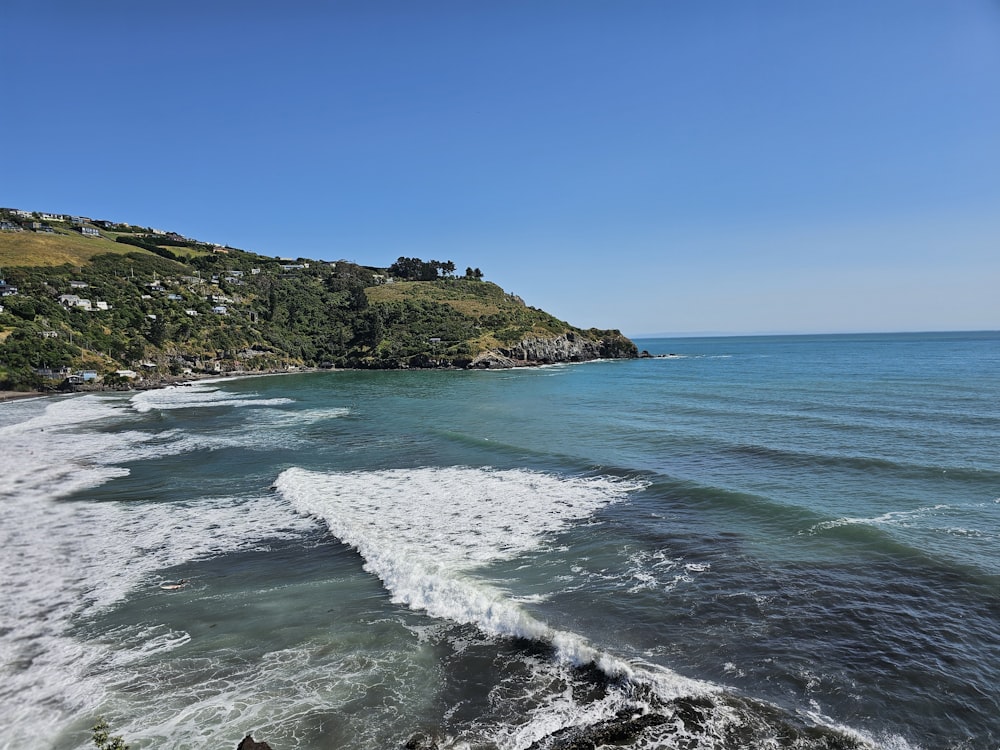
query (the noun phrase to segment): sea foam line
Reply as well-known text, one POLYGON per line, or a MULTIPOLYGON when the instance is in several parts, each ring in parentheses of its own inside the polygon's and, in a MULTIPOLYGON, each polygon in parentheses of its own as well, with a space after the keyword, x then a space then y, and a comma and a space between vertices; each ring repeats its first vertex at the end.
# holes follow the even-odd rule
POLYGON ((658 667, 640 667, 596 648, 579 634, 553 628, 529 614, 504 592, 474 576, 474 570, 489 563, 511 558, 540 546, 546 538, 612 502, 621 501, 643 484, 608 478, 567 478, 520 470, 505 471, 456 467, 324 474, 296 468, 283 471, 275 485, 299 512, 324 520, 332 534, 361 553, 366 570, 378 577, 396 602, 438 618, 474 625, 489 635, 525 638, 552 644, 560 661, 573 665, 593 664, 610 676, 642 681, 654 687, 663 699, 716 689, 658 667))
POLYGON ((216 387, 202 383, 197 385, 185 386, 171 386, 166 388, 139 392, 130 399, 132 407, 139 413, 145 413, 154 410, 167 410, 224 406, 233 407, 245 407, 274 406, 294 403, 293 399, 284 397, 270 398, 261 398, 253 393, 240 395, 231 393, 216 387))

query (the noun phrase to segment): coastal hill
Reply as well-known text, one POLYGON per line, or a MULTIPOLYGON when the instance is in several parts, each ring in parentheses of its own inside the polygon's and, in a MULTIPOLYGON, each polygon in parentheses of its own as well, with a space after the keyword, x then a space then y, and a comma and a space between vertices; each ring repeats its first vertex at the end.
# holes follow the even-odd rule
POLYGON ((486 368, 637 356, 636 346, 617 330, 578 329, 534 307, 485 279, 478 268, 457 275, 454 263, 402 257, 386 268, 299 258, 277 258, 188 238, 173 232, 109 221, 0 208, 0 388, 38 388, 44 379, 79 381, 154 380, 194 373, 281 371, 298 367, 409 368, 486 368))

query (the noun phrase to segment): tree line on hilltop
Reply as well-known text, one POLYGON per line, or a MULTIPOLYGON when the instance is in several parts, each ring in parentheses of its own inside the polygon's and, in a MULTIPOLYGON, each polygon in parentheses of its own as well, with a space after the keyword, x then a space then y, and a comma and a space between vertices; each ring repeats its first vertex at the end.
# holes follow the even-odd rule
MULTIPOLYGON (((450 260, 442 262, 434 260, 424 261, 419 258, 410 258, 401 256, 388 269, 390 275, 403 280, 424 281, 432 281, 442 277, 452 277, 456 269, 454 262, 450 260)), ((483 279, 483 272, 478 268, 467 267, 464 278, 475 279, 483 279)))

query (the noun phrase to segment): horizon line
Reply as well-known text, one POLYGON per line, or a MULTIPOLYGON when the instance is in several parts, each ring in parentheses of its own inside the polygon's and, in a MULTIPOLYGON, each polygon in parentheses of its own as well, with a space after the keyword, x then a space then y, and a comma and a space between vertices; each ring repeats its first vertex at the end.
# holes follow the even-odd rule
POLYGON ((738 332, 734 331, 676 332, 665 332, 625 334, 630 339, 685 338, 764 337, 825 336, 867 335, 900 335, 939 334, 1000 333, 1000 329, 988 328, 981 329, 935 329, 891 330, 799 331, 776 331, 738 332))

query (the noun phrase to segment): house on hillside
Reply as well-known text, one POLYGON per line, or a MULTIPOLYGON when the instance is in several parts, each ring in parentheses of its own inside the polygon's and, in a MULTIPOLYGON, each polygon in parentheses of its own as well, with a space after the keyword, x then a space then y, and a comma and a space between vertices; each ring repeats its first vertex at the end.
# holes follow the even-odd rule
POLYGON ((107 229, 111 229, 116 226, 116 223, 111 221, 105 220, 96 220, 92 223, 100 228, 107 229))
POLYGON ((4 279, 0 279, 0 297, 14 296, 18 294, 18 289, 16 286, 8 284, 4 279))
POLYGON ((212 312, 216 314, 223 315, 227 315, 227 307, 224 305, 217 305, 212 308, 212 312))
POLYGON ((101 237, 100 233, 98 229, 92 226, 83 225, 76 228, 83 236, 92 237, 101 237))
POLYGON ((0 231, 4 231, 17 232, 23 231, 23 228, 17 224, 3 219, 0 223, 0 231))
POLYGON ((76 308, 88 311, 92 309, 91 300, 80 298, 79 296, 70 294, 59 295, 58 301, 66 308, 76 308))
POLYGON ((87 288, 90 286, 87 282, 76 280, 71 280, 69 283, 70 288, 77 289, 87 288))

